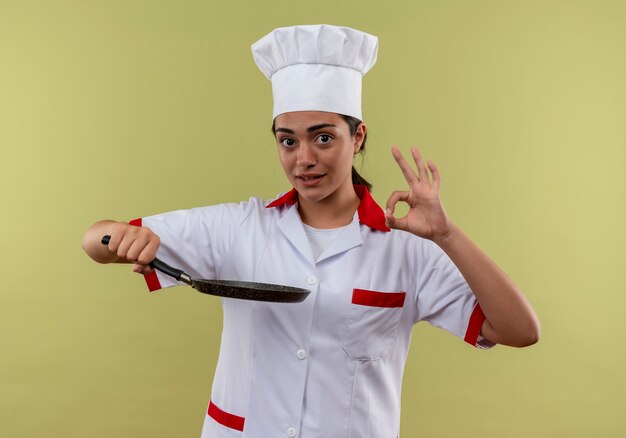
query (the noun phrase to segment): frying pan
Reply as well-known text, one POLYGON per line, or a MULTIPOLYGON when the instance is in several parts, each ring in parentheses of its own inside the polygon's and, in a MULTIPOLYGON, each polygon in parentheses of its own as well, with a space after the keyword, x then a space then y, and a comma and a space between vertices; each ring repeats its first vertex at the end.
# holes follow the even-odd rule
MULTIPOLYGON (((198 291, 202 293, 223 297, 257 301, 288 303, 295 303, 302 302, 309 295, 310 291, 306 289, 274 284, 251 282, 220 280, 193 279, 182 270, 175 268, 156 258, 148 266, 170 276, 191 286, 198 291)), ((102 244, 108 245, 111 236, 107 235, 101 239, 102 244)))

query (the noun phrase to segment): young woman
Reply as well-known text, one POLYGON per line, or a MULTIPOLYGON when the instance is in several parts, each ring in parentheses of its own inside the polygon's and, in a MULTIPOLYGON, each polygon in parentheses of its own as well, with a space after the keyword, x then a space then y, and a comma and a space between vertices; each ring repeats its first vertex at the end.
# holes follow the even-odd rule
POLYGON ((415 147, 411 152, 416 172, 395 146, 391 152, 407 182, 407 189, 390 194, 385 211, 370 197, 369 186, 352 167, 353 157, 365 147, 367 128, 360 113, 360 78, 376 62, 377 38, 353 29, 321 25, 278 28, 252 46, 257 65, 272 81, 274 96, 273 126, 280 162, 293 189, 269 203, 257 198, 237 204, 226 204, 167 213, 130 222, 100 221, 88 229, 83 248, 95 261, 133 263, 133 271, 143 273, 151 290, 180 284, 146 266, 156 256, 182 268, 193 277, 277 283, 306 288, 313 292, 300 304, 283 304, 223 299, 224 323, 219 360, 203 430, 203 437, 397 437, 399 430, 401 380, 413 325, 423 320, 447 330, 475 346, 487 349, 497 343, 520 347, 538 342, 539 322, 528 301, 508 277, 448 217, 439 198, 440 174, 433 162, 425 162, 415 147), (410 211, 402 219, 393 216, 397 202, 407 202, 410 211), (107 247, 101 244, 102 235, 112 236, 107 247))

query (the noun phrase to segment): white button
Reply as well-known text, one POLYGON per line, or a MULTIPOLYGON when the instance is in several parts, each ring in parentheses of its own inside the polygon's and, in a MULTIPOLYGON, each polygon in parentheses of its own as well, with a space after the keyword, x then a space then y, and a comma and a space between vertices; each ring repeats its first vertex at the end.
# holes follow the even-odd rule
POLYGON ((307 358, 307 352, 305 350, 301 349, 299 350, 298 350, 296 354, 298 359, 302 360, 307 358))
POLYGON ((295 428, 291 427, 289 427, 286 431, 288 437, 292 438, 296 436, 297 434, 297 432, 295 428))
POLYGON ((307 280, 308 284, 312 285, 317 283, 317 278, 315 276, 311 276, 307 278, 307 280))

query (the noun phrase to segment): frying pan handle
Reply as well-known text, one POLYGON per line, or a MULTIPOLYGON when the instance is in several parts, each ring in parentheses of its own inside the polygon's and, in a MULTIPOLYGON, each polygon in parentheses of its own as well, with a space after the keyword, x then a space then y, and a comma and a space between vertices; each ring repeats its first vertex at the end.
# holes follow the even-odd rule
MULTIPOLYGON (((173 267, 155 257, 148 265, 152 268, 158 270, 172 277, 189 285, 193 284, 192 283, 191 278, 183 271, 179 269, 173 267)), ((105 235, 100 242, 104 245, 108 245, 111 235, 105 235)))

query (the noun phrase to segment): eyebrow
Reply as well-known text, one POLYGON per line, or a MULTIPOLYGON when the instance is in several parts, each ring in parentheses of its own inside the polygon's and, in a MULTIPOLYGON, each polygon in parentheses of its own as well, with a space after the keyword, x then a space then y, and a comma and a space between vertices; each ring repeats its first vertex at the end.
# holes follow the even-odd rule
MULTIPOLYGON (((332 124, 324 123, 322 124, 314 125, 308 128, 307 127, 307 132, 313 132, 320 129, 328 127, 336 127, 336 125, 332 124)), ((295 134, 296 133, 292 130, 287 128, 285 128, 280 127, 275 129, 276 132, 283 132, 291 134, 295 134)))

